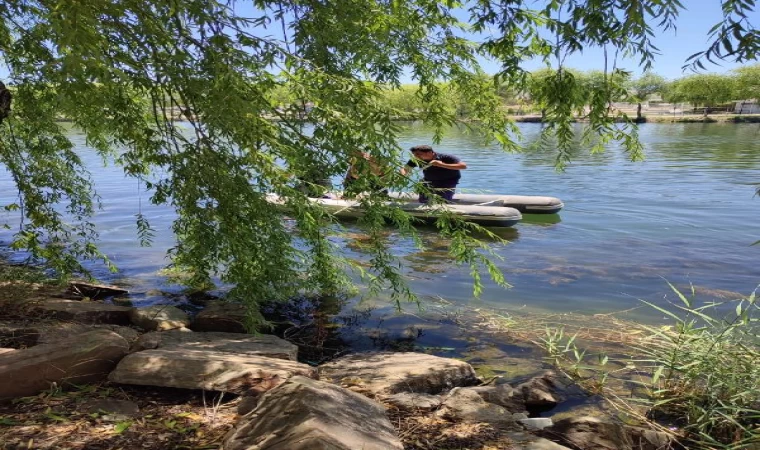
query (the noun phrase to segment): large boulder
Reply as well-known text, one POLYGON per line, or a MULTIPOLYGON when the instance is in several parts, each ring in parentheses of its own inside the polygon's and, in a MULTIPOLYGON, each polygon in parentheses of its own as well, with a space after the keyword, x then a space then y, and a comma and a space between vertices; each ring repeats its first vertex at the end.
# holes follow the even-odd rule
POLYGON ((147 350, 130 354, 124 358, 109 376, 109 380, 117 383, 229 392, 245 395, 260 394, 278 385, 292 376, 296 375, 317 378, 317 370, 304 364, 289 360, 259 356, 176 348, 147 350))
POLYGON ((245 306, 241 304, 218 300, 209 302, 207 306, 195 316, 190 328, 196 331, 203 331, 205 332, 214 331, 234 333, 247 333, 245 325, 246 319, 246 310, 245 306))
POLYGON ((282 359, 297 360, 298 346, 272 335, 248 335, 236 333, 208 332, 200 333, 176 330, 161 332, 153 332, 142 335, 133 346, 132 351, 139 351, 149 349, 156 349, 186 351, 201 351, 219 353, 228 353, 238 355, 263 356, 282 359))
POLYGON ((380 353, 365 353, 346 356, 320 366, 320 377, 342 385, 351 386, 374 395, 389 395, 401 392, 412 392, 436 394, 455 387, 477 384, 479 381, 472 367, 463 361, 438 357, 421 353, 380 353))
POLYGON ((264 395, 256 409, 242 418, 225 439, 223 450, 310 450, 314 449, 333 450, 402 450, 403 447, 386 415, 383 407, 361 395, 331 384, 302 377, 294 377, 264 395))
MULTIPOLYGON (((444 400, 440 408, 435 414, 441 417, 455 421, 482 423, 487 423, 498 426, 509 425, 514 425, 517 418, 512 415, 514 414, 502 407, 485 401, 477 392, 470 388, 454 388, 444 400)), ((525 417, 521 413, 519 417, 525 417)))
POLYGON ((126 354, 128 350, 128 343, 116 333, 106 330, 95 330, 52 343, 6 353, 0 355, 0 398, 12 398, 33 395, 50 388, 53 383, 60 385, 98 381, 104 379, 107 375, 126 354))
POLYGON ((133 324, 145 330, 151 331, 156 330, 171 330, 186 327, 190 322, 188 315, 183 311, 176 307, 169 305, 154 305, 143 308, 134 308, 130 313, 130 319, 133 324))
POLYGON ((61 320, 73 321, 83 323, 103 323, 125 325, 130 323, 130 307, 118 306, 95 301, 80 301, 56 299, 48 299, 35 306, 37 313, 49 317, 61 320))
POLYGON ((543 430, 542 434, 546 437, 572 447, 583 449, 606 450, 631 450, 639 447, 633 447, 633 441, 621 424, 607 421, 591 416, 569 418, 557 421, 553 426, 543 430))

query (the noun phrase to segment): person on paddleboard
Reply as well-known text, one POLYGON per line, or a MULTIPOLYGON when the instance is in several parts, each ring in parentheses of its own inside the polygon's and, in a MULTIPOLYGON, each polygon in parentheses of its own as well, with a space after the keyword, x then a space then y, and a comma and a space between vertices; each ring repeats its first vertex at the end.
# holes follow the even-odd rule
MULTIPOLYGON (((431 191, 436 195, 448 203, 452 201, 455 190, 461 177, 461 170, 467 169, 467 164, 457 157, 453 155, 437 152, 436 153, 430 145, 420 145, 410 148, 413 158, 406 163, 406 167, 414 168, 415 167, 422 168, 423 174, 423 184, 427 189, 424 191, 431 191)), ((430 199, 428 197, 427 192, 420 192, 419 197, 419 203, 428 203, 430 199)), ((402 168, 402 175, 406 175, 406 170, 402 168)))

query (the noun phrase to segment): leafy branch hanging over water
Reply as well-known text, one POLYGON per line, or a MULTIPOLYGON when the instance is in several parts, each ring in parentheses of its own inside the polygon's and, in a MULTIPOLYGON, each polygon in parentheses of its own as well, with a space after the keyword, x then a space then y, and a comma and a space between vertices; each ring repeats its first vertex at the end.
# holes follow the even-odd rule
MULTIPOLYGON (((179 243, 170 251, 176 265, 190 270, 192 285, 202 285, 215 275, 234 286, 230 295, 256 307, 260 301, 287 297, 298 291, 332 291, 347 281, 322 229, 330 224, 324 213, 291 184, 291 177, 315 172, 325 176, 343 175, 355 150, 364 148, 386 167, 396 168, 400 155, 393 109, 379 100, 383 86, 398 86, 405 70, 421 85, 417 95, 425 106, 424 119, 437 128, 437 139, 457 114, 445 105, 439 82, 449 82, 467 101, 480 130, 509 150, 518 150, 514 130, 498 110, 498 89, 484 89, 492 81, 482 76, 476 60, 481 54, 495 59, 504 66, 495 83, 522 86, 528 77, 521 64, 537 56, 554 70, 546 80, 542 105, 554 124, 546 129, 558 147, 558 164, 564 164, 574 132, 568 125, 576 105, 571 96, 577 82, 562 68, 565 56, 589 46, 604 46, 612 56, 619 52, 638 56, 648 66, 657 50, 649 39, 653 28, 672 26, 681 7, 677 0, 629 2, 603 0, 590 2, 550 1, 538 9, 526 1, 459 2, 355 0, 323 3, 256 0, 247 4, 201 0, 168 0, 74 1, 8 0, 0 3, 0 56, 14 95, 11 115, 0 125, 0 160, 17 184, 24 220, 13 244, 47 260, 59 273, 79 272, 81 259, 102 259, 92 218, 99 200, 71 141, 55 119, 66 116, 84 135, 88 145, 106 159, 112 159, 151 193, 151 202, 171 204, 178 214, 172 227, 179 243), (298 121, 279 110, 273 93, 285 85, 304 107, 298 121), (292 235, 278 208, 265 200, 268 191, 286 197, 299 233, 292 235), (182 131, 164 112, 183 110, 190 128, 182 131), (470 31, 491 33, 477 44, 462 37, 470 31), (460 22, 461 9, 470 14, 469 25, 460 22), (314 125, 307 134, 300 118, 314 125)), ((614 125, 607 106, 616 89, 613 57, 591 103, 590 128, 602 140, 621 140, 634 158, 640 150, 634 128, 622 129, 614 125)), ((384 242, 373 245, 376 282, 409 296, 398 276, 397 263, 384 242)), ((725 56, 749 58, 758 39, 755 29, 742 22, 717 44, 737 50, 725 56)), ((483 261, 469 230, 460 228, 451 236, 461 243, 451 247, 459 261, 477 268, 483 261)), ((385 218, 382 202, 370 201, 365 224, 375 230, 385 218)), ((754 9, 751 1, 724 2, 728 17, 754 9)), ((393 222, 406 234, 415 234, 408 218, 398 211, 389 211, 393 222)), ((151 235, 146 218, 137 211, 139 236, 147 243, 151 235)), ((411 181, 398 177, 390 183, 394 189, 408 186, 411 181)), ((498 282, 500 276, 485 262, 498 282)))

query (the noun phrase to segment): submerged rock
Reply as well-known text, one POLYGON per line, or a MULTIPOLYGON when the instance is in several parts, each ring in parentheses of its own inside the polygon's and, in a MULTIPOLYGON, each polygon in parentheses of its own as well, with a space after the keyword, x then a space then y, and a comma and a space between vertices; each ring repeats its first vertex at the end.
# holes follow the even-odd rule
POLYGON ((386 415, 383 407, 363 396, 331 384, 302 377, 294 377, 264 395, 256 409, 241 419, 237 425, 226 437, 223 446, 223 450, 306 450, 319 449, 342 450, 402 450, 403 447, 386 415))
POLYGON ((107 375, 127 353, 128 345, 124 338, 113 332, 106 330, 95 330, 55 342, 6 353, 0 356, 0 398, 12 398, 33 395, 50 388, 54 384, 61 386, 72 383, 76 384, 103 380, 107 375))
POLYGON ((472 367, 465 362, 419 353, 391 353, 379 352, 349 355, 320 366, 320 376, 337 384, 351 385, 376 395, 389 395, 401 392, 411 392, 435 394, 455 387, 472 385, 479 382, 472 367))

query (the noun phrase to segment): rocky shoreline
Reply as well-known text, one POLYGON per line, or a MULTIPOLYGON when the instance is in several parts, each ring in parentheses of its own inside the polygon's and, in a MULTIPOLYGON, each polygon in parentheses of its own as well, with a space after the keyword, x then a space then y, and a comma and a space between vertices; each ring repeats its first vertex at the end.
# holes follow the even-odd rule
MULTIPOLYGON (((478 377, 472 365, 459 360, 412 352, 373 352, 349 354, 316 366, 299 361, 299 347, 280 336, 244 334, 245 310, 239 305, 213 300, 193 318, 173 305, 159 305, 141 308, 120 306, 75 295, 36 298, 25 303, 25 316, 0 321, 0 396, 7 404, 54 390, 95 383, 110 388, 129 388, 133 394, 141 389, 182 389, 197 397, 209 391, 234 397, 237 414, 230 415, 223 438, 215 446, 224 450, 289 449, 517 448, 534 449, 663 449, 673 445, 666 434, 582 415, 554 421, 545 413, 564 401, 572 387, 550 370, 527 380, 501 378, 486 381, 478 377), (445 432, 421 434, 425 427, 445 432)), ((124 415, 140 421, 140 408, 133 402, 105 397, 95 411, 105 415, 124 415)), ((94 297, 112 295, 108 286, 86 287, 94 297)), ((28 448, 20 441, 8 448, 28 448)), ((85 286, 73 287, 79 295, 85 286)), ((81 406, 94 410, 88 402, 81 406)), ((31 448, 71 448, 59 446, 31 448)))

